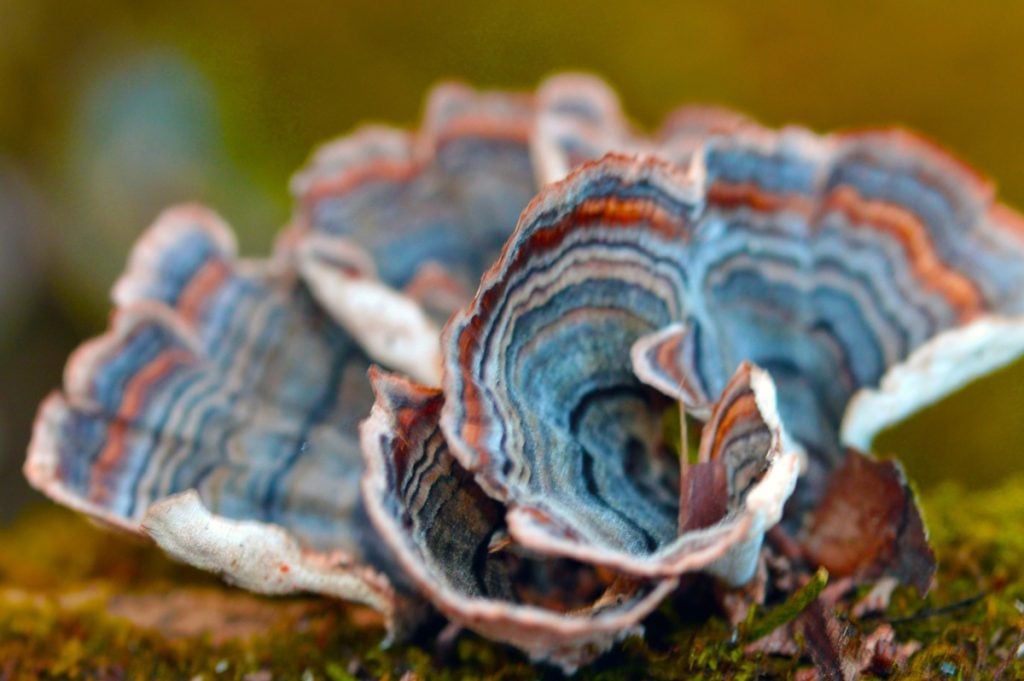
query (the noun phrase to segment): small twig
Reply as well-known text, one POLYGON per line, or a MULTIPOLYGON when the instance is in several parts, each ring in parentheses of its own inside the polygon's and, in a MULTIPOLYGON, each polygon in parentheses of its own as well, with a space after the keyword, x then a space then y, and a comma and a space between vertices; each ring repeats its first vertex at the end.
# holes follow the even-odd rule
POLYGON ((983 591, 962 600, 935 608, 923 608, 915 613, 905 616, 886 620, 890 623, 894 625, 912 622, 932 617, 940 616, 972 606, 987 596, 987 592, 983 591))

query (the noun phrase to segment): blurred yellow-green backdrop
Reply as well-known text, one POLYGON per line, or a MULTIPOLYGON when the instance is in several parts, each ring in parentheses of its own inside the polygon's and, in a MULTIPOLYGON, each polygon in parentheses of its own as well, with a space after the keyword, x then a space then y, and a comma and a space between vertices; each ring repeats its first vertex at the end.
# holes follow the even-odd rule
MULTIPOLYGON (((246 253, 261 254, 290 213, 287 181, 316 143, 345 132, 364 119, 415 124, 425 91, 438 80, 457 78, 479 86, 530 88, 548 73, 567 69, 595 71, 616 86, 636 121, 649 126, 679 103, 701 101, 732 105, 770 124, 797 122, 819 129, 899 123, 934 137, 998 181, 1004 201, 1024 206, 1024 2, 781 2, 561 3, 550 0, 423 2, 200 2, 0 0, 0 515, 9 516, 35 497, 22 483, 19 470, 37 402, 59 383, 64 357, 79 341, 102 330, 109 305, 106 294, 134 239, 163 206, 187 199, 211 204, 235 226, 246 253)), ((1024 466, 1024 364, 1019 363, 914 418, 881 440, 879 451, 900 456, 923 487, 951 477, 980 487, 1024 466)))

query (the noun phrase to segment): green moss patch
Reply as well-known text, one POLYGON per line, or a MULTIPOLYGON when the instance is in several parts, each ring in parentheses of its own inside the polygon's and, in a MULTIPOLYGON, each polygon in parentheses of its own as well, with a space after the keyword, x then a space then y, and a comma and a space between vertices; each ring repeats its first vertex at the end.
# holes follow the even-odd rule
MULTIPOLYGON (((32 511, 0 533, 0 679, 182 679, 268 681, 274 679, 361 679, 472 678, 505 679, 558 678, 556 671, 531 666, 519 653, 465 632, 444 646, 428 633, 421 641, 384 650, 377 646, 384 632, 378 618, 364 609, 315 598, 262 598, 225 586, 213 577, 172 562, 150 545, 95 528, 74 513, 50 506, 32 511)), ((848 621, 856 631, 869 632, 883 622, 891 622, 901 641, 920 641, 922 648, 894 678, 1024 678, 1024 660, 1016 656, 1024 641, 1024 478, 1017 478, 994 490, 969 492, 949 484, 924 496, 925 514, 940 561, 937 587, 922 601, 909 589, 897 590, 886 614, 848 621)), ((693 623, 682 605, 668 603, 647 623, 648 639, 631 639, 576 676, 581 679, 719 679, 790 678, 807 660, 743 652, 746 644, 775 626, 792 620, 824 585, 823 574, 785 603, 756 613, 737 629, 718 618, 693 623)))

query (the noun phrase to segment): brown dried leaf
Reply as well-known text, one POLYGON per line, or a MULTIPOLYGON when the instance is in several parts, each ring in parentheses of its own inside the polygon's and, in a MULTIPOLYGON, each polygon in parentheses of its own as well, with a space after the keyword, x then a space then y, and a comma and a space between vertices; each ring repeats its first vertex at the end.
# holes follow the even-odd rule
POLYGON ((728 486, 728 472, 724 458, 719 458, 708 461, 685 465, 682 472, 680 507, 680 528, 681 532, 701 529, 712 526, 722 520, 727 514, 729 497, 728 486))
POLYGON ((869 582, 887 575, 914 586, 922 595, 930 588, 936 569, 934 554, 928 542, 921 515, 899 464, 892 461, 879 461, 850 449, 844 462, 830 477, 822 503, 814 512, 802 542, 807 559, 816 565, 825 566, 834 577, 850 576, 861 582, 869 582))

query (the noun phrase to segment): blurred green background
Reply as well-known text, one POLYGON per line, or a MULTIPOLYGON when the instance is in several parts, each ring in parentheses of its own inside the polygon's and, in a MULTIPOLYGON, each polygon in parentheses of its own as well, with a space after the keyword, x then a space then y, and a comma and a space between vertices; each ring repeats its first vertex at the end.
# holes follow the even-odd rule
MULTIPOLYGON (((546 75, 566 68, 597 72, 617 87, 630 114, 651 127, 670 109, 683 102, 715 102, 739 108, 770 124, 802 123, 818 129, 901 123, 937 139, 999 182, 1003 200, 1024 206, 1024 4, 1017 2, 859 2, 560 3, 547 1, 418 3, 385 1, 336 3, 250 1, 246 3, 22 0, 0 0, 0 516, 9 517, 33 498, 19 472, 36 404, 60 382, 64 358, 77 343, 103 329, 109 307, 107 291, 123 264, 131 242, 164 206, 188 199, 211 204, 235 226, 246 254, 264 254, 291 211, 286 182, 316 144, 369 119, 415 125, 426 89, 441 79, 458 78, 478 86, 530 88, 546 75)), ((878 451, 900 456, 922 487, 950 477, 982 487, 1021 467, 1024 433, 1024 363, 1020 363, 935 406, 882 438, 878 451)))

